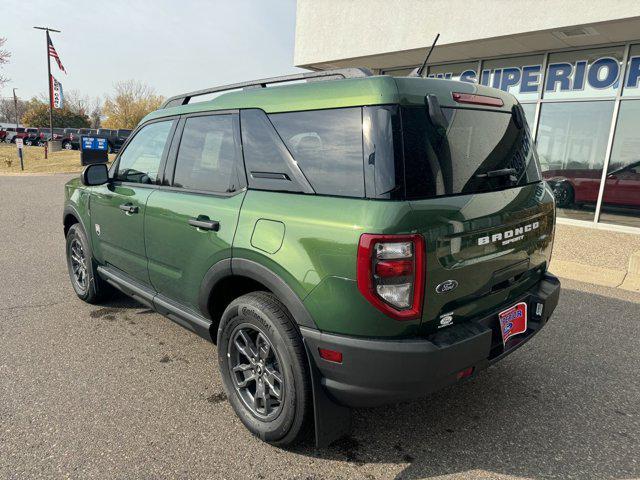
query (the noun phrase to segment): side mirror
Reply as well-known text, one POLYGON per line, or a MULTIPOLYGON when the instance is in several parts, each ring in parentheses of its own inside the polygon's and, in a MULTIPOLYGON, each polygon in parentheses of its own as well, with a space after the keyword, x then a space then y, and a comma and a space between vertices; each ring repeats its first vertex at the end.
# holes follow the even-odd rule
POLYGON ((108 170, 107 165, 103 163, 98 164, 92 164, 85 167, 81 175, 81 181, 83 185, 88 186, 92 186, 103 185, 109 181, 108 170))

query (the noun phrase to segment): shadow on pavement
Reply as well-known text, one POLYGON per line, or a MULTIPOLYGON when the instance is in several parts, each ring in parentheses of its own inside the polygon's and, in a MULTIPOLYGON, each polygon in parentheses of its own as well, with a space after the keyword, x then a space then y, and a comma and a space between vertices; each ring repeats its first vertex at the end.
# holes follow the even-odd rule
MULTIPOLYGON (((469 382, 459 384, 419 401, 371 409, 354 411, 353 433, 323 451, 308 445, 295 448, 291 452, 317 458, 352 462, 361 466, 367 463, 407 464, 396 478, 415 479, 466 473, 474 478, 501 475, 532 478, 562 478, 595 479, 640 477, 640 374, 640 304, 564 288, 559 306, 547 327, 534 339, 515 353, 469 382)), ((118 293, 110 302, 95 311, 92 315, 109 315, 111 310, 142 309, 142 305, 118 293)), ((139 310, 140 315, 152 310, 139 310)))
POLYGON ((354 430, 352 436, 343 439, 324 452, 308 447, 297 452, 321 458, 342 459, 358 463, 380 462, 409 464, 396 478, 414 479, 466 472, 481 476, 500 474, 531 478, 569 478, 592 479, 640 477, 638 454, 640 450, 640 350, 637 345, 640 334, 640 305, 575 290, 565 290, 551 323, 533 341, 468 383, 452 387, 421 401, 354 412, 354 430), (608 318, 595 318, 589 314, 595 310, 611 314, 608 318))

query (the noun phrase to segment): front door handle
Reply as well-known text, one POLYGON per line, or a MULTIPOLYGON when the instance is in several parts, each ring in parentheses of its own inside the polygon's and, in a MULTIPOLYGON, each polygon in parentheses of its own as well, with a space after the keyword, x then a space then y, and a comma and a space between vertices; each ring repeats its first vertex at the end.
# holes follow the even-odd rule
POLYGON ((189 225, 190 225, 203 230, 218 231, 220 227, 219 221, 210 220, 206 217, 199 217, 197 218, 190 218, 188 221, 189 225))
POLYGON ((128 214, 133 214, 138 213, 138 206, 133 205, 129 203, 125 204, 123 204, 119 205, 119 209, 127 213, 128 214))

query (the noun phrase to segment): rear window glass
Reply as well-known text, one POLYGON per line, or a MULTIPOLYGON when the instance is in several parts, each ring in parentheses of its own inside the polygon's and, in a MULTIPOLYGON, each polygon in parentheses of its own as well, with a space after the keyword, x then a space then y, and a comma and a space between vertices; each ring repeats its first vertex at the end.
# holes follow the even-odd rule
POLYGON ((283 141, 316 193, 320 194, 355 197, 364 197, 364 187, 362 133, 362 108, 337 109, 271 114, 269 117, 283 141))
POLYGON ((541 180, 538 163, 529 130, 525 123, 519 127, 511 113, 472 109, 442 108, 448 124, 445 132, 432 125, 426 108, 407 107, 402 109, 402 122, 404 145, 406 188, 408 198, 427 198, 446 195, 469 194, 500 190, 528 184, 541 180))

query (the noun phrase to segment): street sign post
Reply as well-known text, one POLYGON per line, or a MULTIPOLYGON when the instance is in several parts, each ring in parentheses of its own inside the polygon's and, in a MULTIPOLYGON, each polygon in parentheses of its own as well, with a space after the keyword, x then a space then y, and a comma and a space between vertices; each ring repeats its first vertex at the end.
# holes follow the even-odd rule
POLYGON ((20 160, 20 164, 22 172, 24 170, 23 157, 23 148, 24 144, 22 138, 17 138, 16 137, 15 142, 17 148, 18 156, 20 160))

